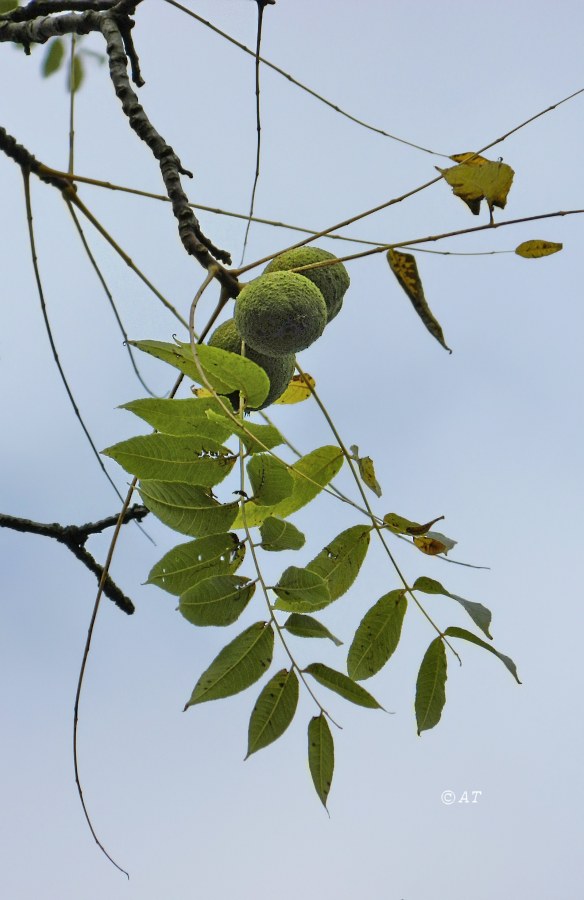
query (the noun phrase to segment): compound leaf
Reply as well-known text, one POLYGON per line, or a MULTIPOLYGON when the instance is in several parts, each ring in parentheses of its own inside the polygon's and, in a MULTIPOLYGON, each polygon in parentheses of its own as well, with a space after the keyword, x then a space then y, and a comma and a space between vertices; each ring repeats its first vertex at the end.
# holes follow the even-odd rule
POLYGON ((249 724, 248 735, 248 746, 246 759, 253 753, 267 746, 279 738, 284 732, 292 721, 297 707, 299 690, 298 680, 294 671, 283 669, 276 674, 266 685, 261 692, 252 711, 249 724))
POLYGON ((251 599, 255 591, 255 583, 246 578, 231 574, 221 574, 203 579, 190 588, 181 595, 178 608, 182 615, 191 623, 198 626, 227 626, 236 621, 251 599))
POLYGON ((331 786, 334 770, 334 744, 332 735, 324 714, 320 715, 311 719, 308 729, 308 754, 309 766, 315 789, 321 801, 326 808, 327 801, 331 786))
POLYGON ((240 543, 237 534, 229 532, 222 534, 214 534, 179 545, 171 550, 151 569, 146 583, 155 585, 174 595, 179 595, 200 581, 213 575, 233 573, 242 563, 245 553, 245 545, 240 543))
POLYGON ((222 504, 212 497, 209 490, 200 486, 149 480, 140 482, 139 490, 144 503, 152 513, 172 529, 194 537, 203 537, 207 535, 222 533, 231 528, 239 510, 239 503, 222 504))
POLYGON ((259 679, 272 662, 274 636, 270 623, 258 622, 248 628, 223 648, 197 682, 185 709, 199 703, 231 696, 244 690, 259 679))
POLYGON ((415 709, 418 736, 423 731, 433 728, 440 720, 446 699, 445 690, 445 685, 447 677, 447 662, 445 648, 442 638, 438 637, 430 643, 423 659, 418 674, 416 686, 415 709))
POLYGON ((348 676, 329 667, 322 663, 313 663, 302 669, 304 673, 310 674, 317 682, 355 704, 369 708, 382 708, 372 695, 348 676))
POLYGON ((404 590, 397 589, 385 594, 365 615, 357 629, 348 654, 347 666, 350 677, 356 680, 363 680, 376 674, 388 661, 399 643, 403 621, 407 607, 407 600, 404 590))

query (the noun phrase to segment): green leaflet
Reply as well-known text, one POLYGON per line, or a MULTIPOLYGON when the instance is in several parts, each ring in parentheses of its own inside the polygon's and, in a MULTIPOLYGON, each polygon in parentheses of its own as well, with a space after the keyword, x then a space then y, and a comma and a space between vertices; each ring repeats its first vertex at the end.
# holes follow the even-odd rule
MULTIPOLYGON (((249 527, 260 525, 268 516, 277 516, 285 518, 310 502, 335 476, 342 466, 344 456, 337 446, 325 446, 315 450, 298 460, 289 470, 294 479, 292 493, 288 497, 272 507, 260 506, 251 502, 246 504, 246 520, 249 527)), ((240 512, 234 524, 235 528, 243 527, 242 517, 240 512)))
POLYGON ((322 608, 330 603, 330 595, 326 582, 317 574, 301 568, 291 566, 284 571, 277 584, 272 588, 279 598, 274 607, 279 610, 297 612, 304 612, 322 608))
POLYGON ((442 515, 425 524, 421 524, 414 522, 395 513, 387 513, 383 519, 384 524, 394 533, 417 536, 426 534, 432 526, 438 521, 444 518, 442 515))
POLYGON ((228 394, 235 390, 241 390, 252 407, 260 407, 269 392, 269 380, 263 369, 245 357, 214 347, 203 345, 197 345, 196 350, 199 362, 206 378, 202 377, 198 366, 193 357, 192 349, 189 343, 178 342, 174 344, 156 341, 147 340, 143 341, 128 341, 131 345, 177 368, 191 379, 200 384, 205 384, 205 378, 219 394, 228 394))
POLYGON ((502 654, 473 634, 462 628, 451 626, 443 633, 447 636, 459 638, 466 640, 479 646, 487 650, 491 653, 499 658, 518 683, 522 684, 518 677, 516 665, 511 658, 502 654))
POLYGON ((308 756, 309 766, 315 789, 321 801, 326 808, 327 801, 331 786, 334 769, 334 744, 332 735, 325 717, 322 713, 311 720, 308 727, 308 756))
POLYGON ((351 679, 363 680, 376 674, 388 661, 399 643, 403 621, 407 607, 407 601, 404 590, 393 590, 382 597, 365 615, 355 633, 348 655, 347 668, 351 679))
POLYGON ((202 438, 209 438, 221 445, 233 432, 230 421, 226 418, 210 418, 209 414, 215 410, 221 410, 216 398, 207 398, 171 399, 145 398, 123 404, 120 408, 130 411, 145 421, 158 431, 170 435, 197 435, 202 438))
POLYGON ((438 594, 450 597, 458 602, 466 611, 474 622, 490 640, 492 636, 489 631, 492 615, 489 609, 481 604, 467 600, 457 595, 452 594, 443 587, 439 582, 427 577, 420 577, 415 582, 412 589, 421 591, 430 594, 438 594))
POLYGON ((262 540, 261 546, 267 551, 298 550, 305 544, 305 536, 295 526, 290 523, 272 516, 270 516, 260 525, 260 533, 262 540))
POLYGON ((185 706, 185 710, 195 704, 231 696, 244 690, 258 680, 271 663, 273 651, 273 632, 270 623, 257 622, 240 634, 221 651, 197 682, 190 698, 185 706))
POLYGON ((439 722, 446 699, 445 690, 445 685, 447 677, 447 662, 444 644, 441 637, 437 637, 430 644, 423 658, 418 674, 416 686, 415 709, 418 736, 425 730, 431 729, 439 722))
POLYGON ((336 646, 341 646, 343 642, 337 638, 319 621, 308 615, 292 613, 282 627, 292 634, 299 637, 312 638, 327 638, 333 641, 336 646))
POLYGON ((309 674, 325 687, 335 692, 351 702, 369 708, 382 708, 372 695, 360 685, 355 683, 350 677, 321 663, 313 663, 303 669, 303 672, 309 674))
POLYGON ((222 533, 231 528, 239 508, 239 503, 221 504, 211 496, 208 490, 202 487, 185 484, 146 480, 140 483, 139 490, 144 503, 162 522, 178 532, 195 537, 201 537, 212 534, 222 533))
POLYGON ((265 686, 261 692, 252 711, 249 724, 248 735, 248 746, 246 759, 253 753, 269 745, 282 735, 293 719, 297 706, 299 690, 298 680, 293 670, 282 669, 265 686))
POLYGON ((146 583, 153 584, 174 595, 179 595, 203 579, 212 575, 233 573, 242 563, 245 553, 245 545, 240 544, 238 536, 232 532, 222 534, 214 534, 179 545, 168 552, 151 570, 146 583))
POLYGON ((81 86, 85 77, 85 72, 83 62, 81 57, 78 52, 73 58, 69 73, 69 88, 74 94, 81 86))
MULTIPOLYGON (((47 47, 45 52, 41 68, 41 73, 43 78, 48 77, 60 69, 63 61, 65 53, 64 43, 62 38, 54 38, 47 47)), ((0 7, 0 14, 9 10, 0 7)), ((18 4, 14 3, 12 8, 16 8, 18 4)))
POLYGON ((248 453, 257 453, 272 449, 284 442, 284 438, 275 426, 271 425, 256 424, 246 419, 242 426, 226 416, 211 409, 207 414, 209 421, 229 429, 229 432, 240 437, 248 453))
POLYGON ((293 478, 286 465, 280 462, 268 454, 259 454, 252 457, 246 466, 253 494, 253 503, 263 506, 273 506, 291 495, 294 483, 293 478))
POLYGON ((200 581, 190 588, 180 597, 179 610, 184 617, 194 625, 203 626, 226 626, 235 622, 251 599, 255 591, 255 583, 246 578, 231 574, 219 574, 200 581))
POLYGON ((104 455, 112 458, 131 474, 142 479, 176 482, 210 487, 222 481, 231 471, 237 458, 226 448, 208 438, 203 438, 198 435, 184 436, 173 436, 157 433, 135 437, 117 444, 103 451, 104 455))
MULTIPOLYGON (((371 526, 365 525, 352 526, 340 534, 323 549, 307 566, 307 570, 318 574, 325 580, 330 592, 330 602, 337 599, 348 590, 355 580, 366 555, 370 540, 371 526)), ((312 609, 323 608, 319 606, 312 609)))

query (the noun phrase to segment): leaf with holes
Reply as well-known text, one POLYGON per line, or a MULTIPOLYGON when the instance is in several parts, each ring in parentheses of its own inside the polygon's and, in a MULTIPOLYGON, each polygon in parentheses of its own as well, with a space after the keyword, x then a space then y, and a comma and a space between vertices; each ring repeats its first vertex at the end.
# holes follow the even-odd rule
POLYGON ((225 532, 232 527, 239 510, 239 503, 222 504, 212 497, 208 489, 194 485, 147 480, 140 483, 139 491, 143 501, 150 511, 169 527, 181 533, 196 537, 225 532))
POLYGON ((246 759, 253 753, 267 746, 279 738, 284 732, 292 721, 297 707, 299 690, 298 681, 294 671, 283 669, 272 678, 263 689, 258 698, 251 714, 248 731, 248 746, 246 759))
POLYGON ((274 636, 271 625, 265 622, 257 622, 248 628, 223 648, 197 682, 190 698, 184 709, 199 703, 231 696, 244 690, 256 682, 269 667, 272 661, 274 636))
POLYGON ((418 674, 416 686, 415 708, 418 736, 423 731, 433 728, 440 720, 446 699, 445 690, 445 685, 447 677, 447 662, 444 644, 442 639, 439 637, 431 642, 423 658, 418 674))
POLYGON ((322 663, 313 663, 303 669, 304 673, 310 674, 317 682, 355 704, 369 708, 382 708, 372 695, 348 676, 329 667, 322 663))
POLYGON ((397 647, 400 639, 403 621, 407 608, 407 600, 404 590, 394 590, 381 597, 365 615, 357 629, 348 654, 347 667, 350 677, 355 680, 363 680, 376 674, 388 661, 397 647))
POLYGON ((292 613, 285 622, 283 626, 287 631, 297 637, 312 638, 326 638, 331 640, 337 646, 341 646, 343 642, 337 638, 320 622, 309 615, 292 613))
MULTIPOLYGON (((306 567, 309 571, 317 574, 325 580, 330 594, 329 602, 336 600, 348 590, 355 580, 366 556, 370 541, 371 525, 359 525, 348 528, 331 541, 306 567)), ((323 606, 313 607, 313 610, 323 608, 323 606)))
POLYGON ((423 286, 419 275, 416 261, 413 255, 390 249, 387 253, 387 259, 390 267, 396 278, 410 300, 415 310, 427 329, 450 354, 452 352, 445 342, 442 328, 430 309, 425 297, 423 286))
POLYGON ((155 433, 129 439, 104 450, 102 453, 118 462, 127 472, 141 479, 175 482, 210 487, 219 483, 231 472, 237 458, 227 448, 208 438, 203 438, 198 435, 176 436, 155 433))
POLYGON ((474 602, 468 601, 463 598, 453 594, 448 591, 436 580, 426 577, 419 577, 413 585, 413 590, 417 590, 429 594, 438 594, 450 597, 455 600, 463 607, 474 622, 485 634, 488 638, 492 639, 489 629, 492 616, 490 610, 481 604, 474 602))
POLYGON ((332 735, 324 714, 320 715, 311 719, 308 729, 308 754, 309 766, 315 789, 321 801, 326 808, 334 771, 334 744, 332 735))
POLYGON ((179 595, 200 581, 213 575, 222 574, 231 574, 239 568, 245 556, 245 545, 240 543, 237 534, 229 532, 222 534, 214 534, 179 545, 168 552, 162 558, 151 570, 146 583, 155 585, 172 594, 179 595))
POLYGON ((178 608, 182 615, 191 623, 198 626, 228 626, 237 620, 251 599, 255 591, 255 583, 246 578, 231 574, 218 574, 200 581, 186 591, 181 595, 178 608))

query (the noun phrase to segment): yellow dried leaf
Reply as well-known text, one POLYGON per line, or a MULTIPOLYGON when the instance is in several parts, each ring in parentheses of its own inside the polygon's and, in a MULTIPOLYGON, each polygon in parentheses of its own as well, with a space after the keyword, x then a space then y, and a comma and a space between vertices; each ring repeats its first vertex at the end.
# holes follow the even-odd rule
POLYGON ((450 159, 458 163, 467 163, 471 165, 481 166, 490 161, 485 158, 470 152, 463 153, 450 155, 450 159))
POLYGON ((306 376, 294 375, 286 389, 279 399, 275 402, 279 404, 293 404, 301 402, 309 398, 311 394, 311 389, 315 387, 316 382, 312 376, 305 374, 306 376), (306 383, 308 380, 308 386, 306 383))
POLYGON ((438 340, 441 345, 451 353, 450 348, 446 345, 441 327, 431 311, 426 300, 422 283, 418 272, 416 260, 413 255, 390 249, 386 255, 391 269, 400 284, 408 296, 414 307, 428 331, 438 340))
POLYGON ((515 253, 520 256, 528 259, 544 257, 563 250, 563 244, 559 243, 549 242, 544 240, 534 239, 522 243, 515 249, 515 253))
POLYGON ((359 449, 357 445, 351 445, 350 450, 358 466, 360 476, 363 482, 380 498, 382 494, 382 490, 376 478, 373 460, 369 457, 360 457, 359 453, 359 449))
MULTIPOLYGON (((494 207, 504 209, 514 176, 514 170, 508 165, 499 161, 491 161, 479 157, 469 162, 462 162, 455 166, 445 169, 436 167, 453 190, 454 194, 464 201, 475 215, 479 214, 481 201, 485 199, 491 212, 494 207)), ((459 154, 463 158, 469 154, 459 154)))
POLYGON ((446 555, 448 551, 456 545, 456 542, 437 532, 429 532, 423 536, 415 536, 412 541, 422 552, 428 555, 435 555, 442 554, 446 555))
POLYGON ((193 386, 191 389, 192 393, 198 398, 204 398, 213 396, 212 392, 207 389, 202 387, 198 388, 193 386))

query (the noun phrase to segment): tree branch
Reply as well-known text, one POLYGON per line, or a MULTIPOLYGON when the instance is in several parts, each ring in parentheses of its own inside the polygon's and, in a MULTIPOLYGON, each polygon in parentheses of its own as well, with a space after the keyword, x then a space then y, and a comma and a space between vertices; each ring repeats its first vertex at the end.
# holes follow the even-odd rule
MULTIPOLYGON (((101 581, 104 569, 84 546, 90 534, 98 533, 117 524, 119 516, 114 515, 95 522, 80 526, 72 525, 63 526, 58 523, 42 523, 23 518, 0 513, 0 527, 5 527, 23 533, 29 533, 52 538, 63 544, 101 581)), ((135 608, 132 602, 113 581, 110 576, 106 575, 103 591, 121 610, 129 615, 133 613, 135 608)), ((123 522, 140 521, 147 515, 148 511, 146 507, 136 504, 124 514, 123 522)))

